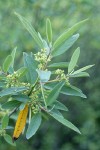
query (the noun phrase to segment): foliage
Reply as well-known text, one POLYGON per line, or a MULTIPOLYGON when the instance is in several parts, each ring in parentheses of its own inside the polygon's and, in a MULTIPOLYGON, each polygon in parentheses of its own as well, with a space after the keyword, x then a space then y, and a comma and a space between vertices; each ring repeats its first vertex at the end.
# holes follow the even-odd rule
MULTIPOLYGON (((16 52, 16 48, 12 51, 11 55, 8 55, 4 62, 1 70, 1 74, 0 78, 2 86, 0 94, 0 98, 5 97, 6 99, 6 109, 5 106, 5 102, 2 106, 3 110, 6 114, 1 122, 1 126, 0 135, 3 136, 6 141, 10 144, 14 145, 16 144, 12 143, 10 135, 6 134, 6 130, 9 126, 8 125, 9 118, 16 112, 14 111, 19 110, 19 114, 16 123, 13 135, 13 141, 19 138, 20 134, 23 132, 27 119, 28 123, 28 128, 26 132, 26 138, 29 139, 35 134, 39 127, 41 123, 44 113, 51 116, 58 121, 64 125, 79 133, 80 133, 79 129, 69 121, 64 118, 60 110, 66 111, 68 110, 66 106, 60 102, 57 101, 59 95, 62 91, 63 94, 76 96, 76 90, 78 94, 77 96, 82 96, 80 97, 86 98, 86 97, 81 90, 77 88, 72 86, 70 82, 70 78, 77 77, 86 77, 88 74, 84 71, 88 69, 94 65, 90 65, 76 70, 77 66, 77 62, 80 54, 80 48, 77 48, 74 52, 70 60, 67 65, 68 69, 64 71, 63 69, 57 68, 53 65, 54 70, 52 70, 52 61, 53 57, 56 57, 61 54, 65 52, 65 50, 63 51, 61 50, 65 47, 66 50, 74 44, 77 38, 75 39, 73 37, 70 41, 71 36, 87 21, 82 21, 76 24, 70 28, 58 37, 54 43, 53 41, 52 32, 52 28, 51 23, 49 19, 47 19, 46 24, 46 34, 48 42, 47 42, 42 38, 40 33, 37 33, 29 21, 27 21, 24 17, 17 13, 15 13, 26 29, 27 29, 34 39, 39 48, 38 52, 34 54, 32 52, 29 54, 25 52, 23 54, 24 66, 19 69, 15 72, 14 65, 14 61, 16 52), (73 89, 71 92, 71 90, 67 91, 68 88, 73 89), (70 45, 70 46, 66 49, 66 45, 70 45), (29 117, 27 117, 28 111, 29 109, 29 117), (16 104, 15 101, 21 102, 16 104), (49 69, 48 68, 49 65, 51 65, 49 69), (66 94, 69 92, 71 94, 66 94), (13 104, 13 109, 11 108, 13 104)), ((61 63, 63 62, 58 62, 61 63)), ((57 67, 57 63, 56 66, 57 67)))
MULTIPOLYGON (((30 35, 20 24, 19 20, 15 16, 13 12, 15 11, 21 14, 31 22, 35 29, 41 33, 44 38, 46 38, 45 33, 45 22, 46 18, 50 18, 52 22, 53 34, 53 41, 55 41, 60 34, 66 29, 67 29, 79 21, 89 17, 88 23, 87 21, 80 29, 80 36, 75 44, 71 47, 69 51, 63 54, 53 58, 52 62, 55 62, 54 65, 60 65, 59 68, 66 70, 68 63, 64 63, 68 62, 71 55, 75 49, 79 46, 81 49, 81 54, 79 60, 80 67, 90 64, 95 64, 95 67, 89 71, 92 77, 88 78, 72 78, 71 83, 81 88, 87 96, 87 99, 81 100, 81 97, 77 96, 76 97, 63 95, 64 96, 60 95, 59 100, 65 104, 68 108, 69 112, 62 113, 66 116, 65 117, 74 123, 79 128, 82 133, 81 135, 73 132, 59 124, 51 118, 50 121, 46 120, 42 122, 41 127, 37 133, 37 134, 27 141, 22 135, 17 142, 18 144, 17 149, 22 150, 20 149, 39 150, 41 149, 46 150, 67 150, 65 149, 74 150, 87 150, 85 149, 94 150, 100 150, 100 141, 99 143, 100 135, 99 133, 100 129, 100 99, 99 101, 100 94, 99 90, 100 84, 100 74, 99 63, 100 55, 99 57, 100 43, 100 32, 97 26, 100 22, 100 10, 99 8, 100 4, 100 0, 95 1, 87 0, 61 0, 63 1, 55 0, 48 1, 40 0, 31 0, 11 1, 5 0, 5 2, 0 0, 0 60, 0 64, 2 65, 4 57, 10 54, 13 48, 17 45, 16 61, 14 66, 16 71, 17 69, 23 66, 22 52, 28 52, 28 53, 32 51, 36 54, 38 48, 33 39, 30 35), (57 64, 63 60, 66 62, 57 64), (62 67, 63 63, 66 67, 62 67), (24 139, 24 144, 22 143, 24 139)), ((0 150, 15 150, 16 148, 9 145, 4 142, 3 138, 0 137, 0 150)), ((15 126, 15 122, 13 120, 15 117, 17 120, 17 116, 12 115, 9 123, 15 126)), ((6 113, 0 110, 0 119, 6 113)), ((5 97, 0 100, 0 103, 4 103, 7 99, 5 97)), ((67 87, 67 94, 71 94, 70 90, 74 90, 67 87)), ((15 101, 17 106, 20 106, 20 101, 15 101)), ((12 135, 12 130, 8 130, 9 134, 12 135)), ((47 119, 47 115, 43 117, 47 119)), ((12 104, 12 110, 14 107, 12 104)), ((78 94, 76 90, 76 95, 78 94)), ((4 105, 6 108, 6 103, 4 105)), ((8 102, 11 103, 11 101, 8 102)))

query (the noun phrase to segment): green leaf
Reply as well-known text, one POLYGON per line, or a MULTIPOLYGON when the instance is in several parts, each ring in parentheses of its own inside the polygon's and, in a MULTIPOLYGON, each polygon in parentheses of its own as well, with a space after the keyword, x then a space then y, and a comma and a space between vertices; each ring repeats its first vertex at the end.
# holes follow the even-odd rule
POLYGON ((64 42, 78 30, 87 20, 88 19, 81 21, 70 28, 66 31, 59 37, 58 38, 54 43, 53 48, 56 49, 60 47, 61 44, 62 46, 63 42, 64 42))
POLYGON ((47 38, 50 43, 52 42, 52 30, 51 23, 49 18, 47 18, 46 23, 46 34, 47 38))
POLYGON ((71 58, 68 68, 68 73, 69 73, 73 70, 77 63, 80 53, 80 48, 77 48, 74 52, 71 58))
POLYGON ((81 133, 78 128, 71 123, 71 122, 60 116, 59 115, 52 112, 48 113, 59 122, 66 126, 67 127, 75 131, 80 134, 81 134, 81 133))
POLYGON ((68 50, 76 41, 79 37, 79 34, 76 34, 72 36, 65 41, 64 42, 62 45, 58 45, 60 46, 54 49, 53 50, 51 53, 52 56, 55 57, 62 54, 68 50))
POLYGON ((27 72, 27 68, 25 67, 23 67, 21 68, 16 71, 20 78, 24 76, 27 72))
POLYGON ((13 109, 20 106, 21 102, 14 100, 10 101, 9 101, 3 104, 2 107, 4 109, 13 109))
POLYGON ((37 69, 38 74, 41 82, 47 82, 50 78, 51 75, 51 71, 45 71, 37 69))
MULTIPOLYGON (((67 86, 69 85, 64 85, 61 90, 60 93, 67 95, 74 96, 78 96, 84 98, 86 98, 86 94, 85 96, 80 89, 74 86, 71 85, 67 86)), ((58 82, 54 83, 49 83, 44 86, 46 89, 53 89, 56 85, 58 82)))
POLYGON ((38 112, 37 114, 35 114, 32 118, 30 123, 28 127, 28 129, 26 133, 26 138, 29 139, 30 138, 35 134, 39 127, 41 123, 41 116, 38 112))
POLYGON ((20 92, 24 91, 28 89, 28 87, 13 87, 5 89, 0 92, 0 97, 1 97, 9 95, 13 95, 20 92))
POLYGON ((51 50, 46 41, 44 39, 43 41, 44 47, 46 50, 46 55, 48 56, 49 55, 51 50))
POLYGON ((54 108, 57 109, 65 111, 68 111, 68 108, 62 103, 58 101, 57 101, 53 104, 55 105, 54 108))
MULTIPOLYGON (((10 126, 8 126, 4 129, 9 130, 14 129, 14 127, 10 126)), ((0 124, 0 129, 2 129, 2 126, 0 124)))
POLYGON ((36 71, 37 67, 37 63, 35 61, 32 57, 33 56, 28 55, 27 53, 23 53, 24 61, 24 66, 27 67, 27 71, 26 76, 29 83, 34 84, 35 83, 38 76, 37 72, 36 71))
POLYGON ((14 72, 14 68, 13 68, 10 66, 8 70, 9 75, 10 74, 13 74, 14 72))
POLYGON ((12 69, 14 65, 15 54, 16 54, 17 47, 15 47, 12 52, 11 55, 13 59, 11 65, 12 69))
POLYGON ((86 70, 94 66, 95 65, 89 65, 84 67, 79 69, 80 70, 74 71, 73 75, 77 74, 86 70))
POLYGON ((3 64, 3 68, 4 72, 7 72, 8 71, 11 64, 13 60, 13 59, 11 55, 8 55, 5 60, 3 64))
POLYGON ((48 67, 51 68, 68 68, 69 62, 60 62, 58 63, 54 63, 49 65, 48 67))
POLYGON ((5 86, 6 84, 4 82, 0 82, 0 88, 5 86))
POLYGON ((2 129, 6 129, 6 128, 8 125, 9 120, 9 116, 7 114, 3 117, 2 122, 2 129))
POLYGON ((21 103, 20 107, 19 108, 20 111, 24 109, 26 105, 26 103, 21 103))
POLYGON ((16 143, 13 143, 12 138, 10 135, 6 134, 4 136, 5 141, 9 144, 13 146, 16 146, 16 143))
POLYGON ((43 45, 43 44, 39 37, 37 32, 35 30, 29 21, 19 14, 15 12, 16 15, 24 26, 28 31, 34 39, 34 40, 36 43, 40 48, 44 48, 43 45))
POLYGON ((26 103, 27 102, 31 99, 26 95, 18 94, 20 95, 13 95, 12 98, 18 101, 26 103))
POLYGON ((52 109, 51 111, 47 110, 51 113, 56 114, 63 118, 64 118, 62 114, 59 110, 54 108, 55 109, 52 109))
POLYGON ((52 90, 49 94, 46 100, 46 102, 47 106, 48 106, 54 103, 56 100, 60 92, 60 91, 64 85, 65 83, 65 81, 61 81, 63 82, 59 82, 52 90))
POLYGON ((70 85, 69 86, 65 85, 65 87, 64 85, 61 91, 62 94, 74 96, 78 96, 84 98, 86 98, 86 95, 82 93, 82 91, 78 88, 74 86, 70 85))
POLYGON ((38 31, 38 36, 40 39, 42 43, 43 41, 43 39, 40 33, 38 31))
POLYGON ((89 74, 86 72, 79 72, 81 73, 74 74, 70 74, 70 77, 89 77, 89 74))

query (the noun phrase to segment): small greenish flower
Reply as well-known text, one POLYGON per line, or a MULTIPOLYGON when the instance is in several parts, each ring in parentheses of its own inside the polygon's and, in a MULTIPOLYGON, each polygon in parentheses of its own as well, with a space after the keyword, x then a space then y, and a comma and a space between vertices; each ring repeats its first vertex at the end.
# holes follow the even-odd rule
POLYGON ((41 69, 43 69, 45 65, 46 64, 51 61, 51 56, 48 56, 46 52, 46 49, 41 49, 41 51, 35 54, 34 53, 35 59, 35 60, 39 62, 38 68, 41 69))
POLYGON ((0 136, 4 136, 6 133, 5 129, 1 129, 0 132, 0 136))

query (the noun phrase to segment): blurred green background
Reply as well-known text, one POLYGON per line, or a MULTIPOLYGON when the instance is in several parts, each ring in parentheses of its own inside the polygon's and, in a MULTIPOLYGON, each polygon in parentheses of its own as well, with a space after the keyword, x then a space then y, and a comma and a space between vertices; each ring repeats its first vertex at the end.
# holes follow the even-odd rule
POLYGON ((32 24, 36 30, 40 32, 44 38, 46 38, 45 31, 45 21, 48 16, 52 22, 54 39, 55 41, 56 37, 66 29, 70 27, 79 21, 84 19, 89 18, 89 21, 79 30, 80 37, 74 45, 67 53, 62 55, 55 61, 59 61, 61 58, 65 61, 69 61, 70 57, 77 46, 81 47, 81 55, 79 61, 79 67, 91 64, 96 64, 93 68, 89 70, 90 78, 74 79, 73 84, 82 89, 85 94, 87 95, 87 99, 83 99, 78 97, 73 97, 69 96, 65 97, 61 95, 60 99, 69 108, 69 112, 64 115, 80 129, 83 135, 79 135, 73 131, 61 125, 57 122, 52 119, 44 121, 40 128, 35 136, 28 141, 27 141, 23 135, 17 142, 17 148, 9 146, 11 145, 6 144, 4 140, 0 138, 0 150, 28 150, 89 150, 100 150, 100 64, 100 27, 100 0, 93 1, 95 0, 12 0, 5 0, 0 2, 0 64, 2 67, 2 63, 5 58, 12 50, 17 45, 16 67, 22 64, 22 51, 28 52, 32 51, 33 52, 37 50, 37 48, 31 36, 23 27, 20 22, 14 14, 14 11, 18 12, 32 22, 32 24))

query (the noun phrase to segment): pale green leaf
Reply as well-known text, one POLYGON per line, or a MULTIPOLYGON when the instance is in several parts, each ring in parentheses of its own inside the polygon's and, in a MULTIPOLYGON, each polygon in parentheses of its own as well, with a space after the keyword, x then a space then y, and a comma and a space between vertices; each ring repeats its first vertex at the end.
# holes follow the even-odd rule
POLYGON ((49 18, 47 18, 46 23, 46 34, 47 38, 50 43, 52 42, 52 30, 51 23, 49 18))
POLYGON ((46 41, 44 39, 43 41, 44 47, 46 50, 46 55, 48 56, 49 55, 51 50, 46 41))
POLYGON ((54 103, 56 100, 60 92, 60 91, 64 85, 65 83, 65 81, 61 81, 63 82, 60 82, 55 86, 54 87, 51 91, 46 99, 46 102, 47 106, 48 106, 54 103))
POLYGON ((89 77, 89 74, 86 72, 79 72, 81 73, 74 74, 70 74, 70 77, 89 77))
POLYGON ((48 66, 50 68, 68 68, 69 62, 61 62, 57 63, 53 63, 48 66))
POLYGON ((10 135, 6 134, 4 136, 5 141, 9 144, 13 146, 16 146, 16 143, 12 141, 12 137, 10 135))
POLYGON ((13 87, 5 89, 1 91, 0 92, 0 97, 6 96, 9 95, 13 95, 20 92, 24 91, 28 89, 28 87, 13 87))
POLYGON ((11 55, 13 59, 12 62, 11 67, 15 66, 14 65, 14 61, 17 48, 18 47, 15 47, 12 52, 11 55))
POLYGON ((68 74, 69 72, 70 74, 71 70, 72 72, 77 63, 80 53, 80 48, 77 48, 74 52, 69 63, 68 70, 68 74))
POLYGON ((57 100, 54 104, 54 108, 59 110, 68 111, 68 108, 62 103, 58 101, 57 100))
POLYGON ((80 134, 81 134, 78 128, 69 121, 64 118, 59 116, 59 115, 52 112, 48 113, 59 122, 66 126, 67 127, 75 131, 80 134))
MULTIPOLYGON (((74 96, 78 96, 84 98, 86 98, 86 94, 85 96, 82 91, 78 88, 74 86, 71 85, 67 86, 69 85, 64 85, 61 90, 60 93, 67 95, 74 96)), ((58 82, 54 83, 49 83, 44 86, 46 89, 50 89, 50 90, 54 88, 58 82)))
POLYGON ((11 97, 15 100, 26 103, 27 102, 31 99, 26 95, 18 94, 19 95, 14 95, 11 97))
POLYGON ((9 101, 3 104, 2 107, 4 109, 13 109, 20 106, 21 102, 14 100, 10 101, 9 101))
POLYGON ((76 24, 70 28, 66 31, 59 37, 58 38, 54 43, 53 47, 54 49, 59 48, 59 46, 63 44, 63 42, 64 42, 78 30, 87 20, 88 19, 81 21, 76 24))
POLYGON ((65 87, 64 85, 61 91, 62 94, 74 96, 78 96, 84 98, 86 98, 86 95, 84 94, 83 93, 80 89, 74 86, 70 85, 69 86, 65 85, 65 87))
POLYGON ((26 105, 26 103, 22 103, 19 108, 20 111, 24 109, 26 105))
POLYGON ((29 139, 30 138, 35 134, 39 127, 41 123, 41 115, 38 113, 34 115, 33 116, 27 130, 26 134, 26 138, 29 139))
POLYGON ((3 117, 2 122, 2 129, 6 129, 6 128, 8 125, 9 120, 9 116, 7 114, 3 117))
POLYGON ((24 26, 28 31, 34 39, 34 40, 40 48, 43 48, 43 44, 38 35, 38 34, 33 27, 29 21, 25 18, 19 14, 15 12, 16 17, 17 16, 24 26))
POLYGON ((79 34, 75 34, 77 35, 74 35, 69 38, 65 41, 64 42, 61 46, 60 44, 59 47, 58 47, 54 49, 53 49, 51 53, 52 57, 55 57, 62 54, 68 50, 76 41, 79 37, 79 34))
POLYGON ((21 68, 16 71, 16 72, 20 78, 24 76, 27 72, 28 71, 26 67, 21 67, 21 68))
POLYGON ((38 74, 41 82, 47 82, 50 78, 51 75, 51 71, 45 71, 37 69, 38 74))
POLYGON ((62 114, 59 110, 54 108, 55 109, 52 109, 51 111, 47 110, 51 113, 56 114, 63 118, 64 118, 62 114))
POLYGON ((3 64, 3 68, 4 72, 7 72, 8 71, 10 66, 12 63, 13 59, 11 55, 8 55, 5 60, 3 64))
POLYGON ((29 83, 34 84, 35 83, 38 76, 37 72, 36 71, 37 67, 37 63, 36 62, 33 58, 32 55, 28 55, 27 53, 23 53, 24 61, 24 65, 27 69, 27 71, 26 76, 29 83))
POLYGON ((89 65, 87 66, 86 66, 82 68, 81 68, 78 70, 74 71, 73 75, 77 74, 86 70, 94 66, 95 65, 89 65))

